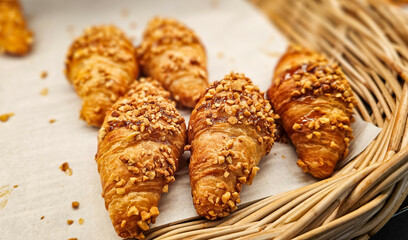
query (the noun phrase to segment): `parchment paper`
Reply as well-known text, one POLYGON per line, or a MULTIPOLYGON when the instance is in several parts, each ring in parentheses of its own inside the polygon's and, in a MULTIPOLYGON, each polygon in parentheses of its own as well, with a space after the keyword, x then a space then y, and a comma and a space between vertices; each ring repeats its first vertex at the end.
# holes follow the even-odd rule
MULTIPOLYGON (((94 0, 25 0, 23 4, 31 28, 35 33, 35 44, 33 52, 25 58, 0 57, 0 114, 11 112, 16 114, 5 123, 0 122, 0 191, 8 191, 0 200, 0 239, 66 239, 74 237, 81 239, 118 239, 112 226, 102 198, 100 180, 95 161, 97 129, 88 126, 78 118, 81 102, 63 74, 65 54, 74 37, 80 35, 84 28, 93 24, 114 23, 125 31, 138 44, 147 21, 155 15, 174 17, 184 22, 198 33, 207 49, 210 81, 217 80, 232 70, 245 73, 264 91, 269 87, 274 67, 280 54, 285 51, 287 43, 283 36, 264 17, 244 0, 213 1, 204 0, 186 1, 146 0, 142 1, 122 0, 94 0), (59 166, 64 162, 68 162, 74 174, 69 176, 60 171, 59 166), (76 211, 71 208, 71 201, 80 201, 80 207, 76 211), (45 70, 49 73, 47 79, 40 79, 40 73, 45 70), (40 96, 42 88, 49 88, 48 96, 40 96), (79 217, 84 219, 84 225, 77 224, 79 217), (71 226, 65 222, 69 219, 76 221, 71 226), (52 124, 48 123, 51 118, 57 121, 52 124)), ((261 161, 261 169, 251 187, 245 186, 242 192, 243 203, 310 184, 316 180, 301 172, 296 165, 297 157, 292 145, 276 143, 269 155, 261 161)), ((162 214, 158 217, 156 226, 196 216, 191 199, 186 160, 183 160, 176 177, 176 183, 170 186, 169 193, 164 195, 159 207, 162 214)), ((363 150, 370 141, 376 137, 380 129, 359 119, 353 126, 356 137, 352 144, 350 156, 354 156, 363 150)), ((189 111, 183 110, 183 114, 188 122, 189 111)))

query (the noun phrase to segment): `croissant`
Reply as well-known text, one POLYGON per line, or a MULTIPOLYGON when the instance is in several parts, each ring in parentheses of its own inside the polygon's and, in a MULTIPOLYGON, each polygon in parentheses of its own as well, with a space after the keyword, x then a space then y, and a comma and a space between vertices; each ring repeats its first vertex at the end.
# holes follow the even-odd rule
POLYGON ((13 55, 21 56, 27 54, 30 50, 33 39, 33 34, 27 27, 26 21, 23 15, 22 9, 20 3, 16 0, 0 0, 0 53, 5 53, 13 55))
POLYGON ((137 51, 138 59, 144 73, 149 76, 156 79, 171 93, 173 98, 184 106, 193 108, 197 102, 202 92, 204 92, 208 84, 206 64, 206 56, 204 48, 196 34, 181 23, 173 19, 163 18, 155 18, 150 21, 144 34, 143 42, 137 51))
POLYGON ((191 114, 188 131, 188 141, 190 145, 185 147, 191 151, 191 156, 189 168, 190 180, 194 205, 198 214, 212 220, 228 215, 237 208, 236 204, 240 203, 240 192, 244 183, 250 185, 260 168, 257 166, 263 156, 269 153, 274 142, 275 120, 279 117, 274 114, 269 101, 264 99, 264 94, 243 74, 232 73, 227 75, 220 81, 214 82, 205 92, 191 114))
POLYGON ((128 90, 130 84, 137 78, 139 71, 132 44, 122 31, 114 26, 108 25, 104 26, 96 26, 86 29, 84 34, 75 40, 68 51, 66 61, 66 74, 68 79, 73 84, 78 95, 83 99, 83 103, 80 117, 90 125, 96 126, 100 126, 104 119, 106 112, 120 96, 124 95, 128 90))
POLYGON ((311 174, 317 178, 326 178, 332 174, 338 161, 347 156, 349 142, 353 138, 350 123, 352 119, 353 108, 356 103, 351 88, 342 71, 338 65, 329 63, 325 56, 302 47, 293 45, 288 50, 276 67, 272 85, 267 92, 268 98, 271 102, 275 111, 280 115, 283 127, 296 149, 299 159, 297 163, 302 170, 311 174))
POLYGON ((162 192, 168 192, 168 184, 175 180, 174 174, 178 167, 178 163, 186 142, 186 128, 183 117, 176 110, 173 103, 167 98, 171 97, 168 92, 161 88, 157 82, 143 81, 139 84, 135 84, 126 96, 118 100, 108 112, 98 135, 98 150, 96 158, 101 179, 106 208, 109 212, 114 227, 119 236, 123 238, 136 237, 140 239, 145 238, 142 231, 149 230, 149 223, 154 223, 156 218, 159 214, 158 205, 162 192))

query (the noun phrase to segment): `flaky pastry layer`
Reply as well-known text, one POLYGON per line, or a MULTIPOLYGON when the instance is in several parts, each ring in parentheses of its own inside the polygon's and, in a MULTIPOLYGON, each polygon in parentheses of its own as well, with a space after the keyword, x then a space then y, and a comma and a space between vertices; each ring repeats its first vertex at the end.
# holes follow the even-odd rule
POLYGON ((191 155, 189 173, 194 205, 198 214, 212 220, 217 218, 226 216, 236 209, 240 199, 239 194, 244 183, 250 185, 259 170, 258 164, 262 157, 269 152, 274 142, 275 120, 278 116, 274 113, 268 100, 264 99, 264 94, 243 74, 231 73, 223 79, 212 84, 202 96, 192 113, 190 119, 188 133, 191 155))
POLYGON ((106 208, 109 212, 114 227, 119 236, 123 238, 135 237, 139 239, 144 238, 143 231, 149 230, 149 223, 154 223, 156 218, 159 214, 158 203, 162 193, 168 191, 168 184, 175 180, 174 176, 186 142, 186 128, 184 119, 175 108, 174 103, 169 100, 169 93, 160 87, 157 82, 142 81, 142 83, 135 83, 127 95, 117 101, 108 112, 98 135, 98 150, 96 158, 101 179, 106 208))
POLYGON ((315 178, 326 178, 332 174, 338 161, 348 155, 348 144, 353 137, 350 124, 354 107, 356 103, 351 88, 339 66, 331 63, 322 55, 297 45, 292 45, 281 59, 276 68, 272 85, 267 94, 276 112, 280 115, 282 124, 285 131, 290 138, 295 147, 299 157, 298 164, 303 171, 311 173, 315 178))
POLYGON ((196 34, 181 23, 173 19, 156 17, 151 20, 146 28, 141 46, 137 50, 138 59, 144 73, 145 74, 157 80, 171 93, 173 98, 184 106, 193 108, 197 102, 200 96, 205 90, 208 84, 206 56, 204 48, 196 34))
POLYGON ((118 98, 124 95, 128 90, 131 83, 137 78, 139 71, 132 44, 122 31, 113 25, 102 25, 88 28, 83 35, 76 39, 69 49, 67 54, 66 63, 66 74, 69 80, 74 86, 77 93, 83 100, 82 109, 80 115, 81 119, 85 120, 89 125, 100 126, 104 119, 106 112, 118 98))

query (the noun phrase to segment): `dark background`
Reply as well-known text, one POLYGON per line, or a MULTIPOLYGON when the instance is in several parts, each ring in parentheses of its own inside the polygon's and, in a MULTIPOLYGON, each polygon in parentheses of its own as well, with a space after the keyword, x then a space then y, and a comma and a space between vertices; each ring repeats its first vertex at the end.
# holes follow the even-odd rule
POLYGON ((408 240, 408 197, 403 203, 400 208, 396 213, 382 229, 371 238, 371 240, 408 240))

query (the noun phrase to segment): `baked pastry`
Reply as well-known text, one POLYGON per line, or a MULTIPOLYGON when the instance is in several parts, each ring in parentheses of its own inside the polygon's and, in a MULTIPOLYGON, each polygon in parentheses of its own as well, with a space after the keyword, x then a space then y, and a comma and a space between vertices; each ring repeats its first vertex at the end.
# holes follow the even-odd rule
POLYGON ((331 63, 322 55, 300 46, 293 45, 289 48, 276 67, 272 85, 268 91, 267 95, 275 110, 280 116, 283 127, 296 149, 299 159, 297 163, 304 172, 308 172, 317 178, 326 178, 332 174, 338 161, 347 156, 349 142, 353 138, 350 124, 354 107, 356 103, 351 88, 339 66, 331 63))
POLYGON ((227 75, 220 81, 214 82, 205 92, 191 114, 188 131, 188 139, 191 156, 189 168, 190 180, 194 205, 198 214, 212 220, 229 215, 240 201, 240 194, 243 184, 251 184, 259 169, 258 164, 263 156, 269 153, 274 142, 275 120, 278 116, 274 114, 269 101, 264 99, 264 94, 243 74, 232 73, 227 75))
POLYGON ((408 0, 388 0, 388 2, 389 2, 400 5, 405 4, 407 4, 408 2, 408 0))
POLYGON ((119 236, 123 238, 135 237, 140 239, 145 237, 142 232, 149 229, 149 223, 154 223, 156 218, 159 214, 158 205, 162 192, 168 192, 168 184, 175 180, 174 174, 178 167, 178 163, 186 142, 186 126, 183 118, 176 110, 173 103, 167 98, 171 97, 168 92, 161 88, 158 82, 149 82, 142 80, 141 83, 136 82, 129 92, 115 103, 108 112, 98 135, 98 150, 96 158, 101 179, 106 208, 109 212, 114 227, 119 236))
POLYGON ((183 106, 193 108, 197 102, 200 96, 205 90, 208 84, 207 75, 206 56, 204 48, 196 34, 181 23, 173 19, 156 17, 149 22, 144 34, 144 37, 141 45, 137 51, 138 59, 144 74, 158 80, 172 95, 175 100, 183 105, 183 106))
POLYGON ((28 28, 22 10, 20 3, 16 0, 0 0, 0 53, 8 53, 6 54, 21 56, 27 54, 30 50, 33 39, 33 34, 28 28))
POLYGON ((116 27, 111 25, 104 25, 87 28, 83 35, 76 39, 69 49, 66 60, 66 74, 69 81, 73 84, 78 95, 82 98, 83 102, 82 109, 79 116, 90 125, 99 127, 103 122, 106 112, 119 97, 124 95, 128 90, 130 84, 137 78, 139 71, 132 44, 122 31, 116 27))

